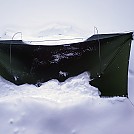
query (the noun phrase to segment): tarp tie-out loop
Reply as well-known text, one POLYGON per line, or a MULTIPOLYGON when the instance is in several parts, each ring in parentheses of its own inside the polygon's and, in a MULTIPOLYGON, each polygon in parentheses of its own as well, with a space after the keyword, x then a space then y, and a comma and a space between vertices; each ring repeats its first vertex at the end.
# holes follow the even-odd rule
POLYGON ((21 41, 22 39, 22 32, 16 32, 12 37, 12 41, 16 35, 19 34, 21 35, 21 41))

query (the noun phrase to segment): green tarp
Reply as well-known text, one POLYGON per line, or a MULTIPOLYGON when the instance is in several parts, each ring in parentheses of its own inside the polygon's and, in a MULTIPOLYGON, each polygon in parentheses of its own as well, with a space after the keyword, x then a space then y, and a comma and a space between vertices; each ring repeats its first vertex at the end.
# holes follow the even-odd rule
POLYGON ((94 35, 85 41, 76 43, 59 45, 48 46, 44 45, 31 45, 27 44, 20 40, 0 40, 0 75, 6 79, 18 85, 26 83, 34 84, 41 87, 41 83, 47 81, 51 79, 57 79, 60 81, 64 81, 68 78, 79 74, 85 71, 89 72, 91 78, 90 83, 93 86, 97 87, 101 92, 101 96, 127 96, 128 94, 127 90, 128 72, 128 67, 130 50, 132 38, 132 33, 124 33, 120 34, 100 34, 94 35))

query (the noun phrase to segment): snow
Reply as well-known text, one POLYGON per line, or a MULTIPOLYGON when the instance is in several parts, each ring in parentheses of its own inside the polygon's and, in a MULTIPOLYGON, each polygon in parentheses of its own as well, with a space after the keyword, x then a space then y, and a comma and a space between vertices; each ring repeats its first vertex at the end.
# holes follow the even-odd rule
MULTIPOLYGON (((88 83, 90 74, 86 72, 74 77, 68 79, 64 82, 60 82, 54 79, 44 83, 39 87, 33 86, 35 85, 26 84, 19 86, 17 86, 1 77, 0 78, 0 134, 91 134, 133 134, 134 132, 133 123, 134 125, 134 107, 131 103, 130 100, 134 103, 133 91, 134 83, 133 67, 134 59, 134 47, 132 47, 130 60, 129 73, 128 87, 129 91, 129 99, 124 97, 120 97, 116 96, 111 98, 100 98, 100 93, 97 88, 93 87, 88 83)), ((59 27, 54 25, 54 29, 50 27, 48 27, 37 34, 31 35, 26 33, 25 41, 30 38, 36 40, 55 38, 55 39, 68 38, 70 31, 74 33, 71 34, 71 38, 81 37, 77 30, 76 31, 70 26, 63 26, 59 27)), ((9 30, 1 32, 1 39, 12 39, 13 36, 16 30, 9 30)), ((14 39, 19 39, 22 37, 19 34, 14 37, 14 39)), ((60 75, 67 75, 66 72, 59 71, 60 75)), ((67 40, 62 40, 59 44, 69 41, 67 40)), ((77 42, 79 40, 73 40, 77 42)), ((52 42, 56 44, 56 41, 52 42)), ((69 56, 72 56, 71 52, 69 56)), ((56 58, 60 60, 60 57, 56 58)))
POLYGON ((24 84, 26 85, 17 86, 7 81, 2 78, 0 80, 0 84, 2 88, 0 96, 0 133, 3 134, 56 134, 89 134, 91 131, 93 134, 104 133, 114 134, 123 133, 133 134, 134 110, 128 99, 124 97, 102 98, 99 97, 99 93, 96 88, 92 87, 88 84, 89 76, 88 72, 84 72, 84 73, 77 76, 69 79, 64 82, 60 83, 56 80, 51 80, 43 84, 41 87, 37 88, 36 86, 32 85, 24 84))
POLYGON ((29 44, 36 45, 56 45, 67 44, 71 43, 80 42, 84 40, 85 40, 87 35, 84 32, 84 31, 74 26, 62 24, 54 23, 53 23, 46 26, 44 27, 46 28, 38 27, 33 30, 34 29, 28 29, 28 31, 26 27, 13 26, 15 27, 6 27, 6 28, 1 30, 0 33, 0 39, 3 40, 13 40, 11 39, 18 40, 22 40, 27 43, 29 44))

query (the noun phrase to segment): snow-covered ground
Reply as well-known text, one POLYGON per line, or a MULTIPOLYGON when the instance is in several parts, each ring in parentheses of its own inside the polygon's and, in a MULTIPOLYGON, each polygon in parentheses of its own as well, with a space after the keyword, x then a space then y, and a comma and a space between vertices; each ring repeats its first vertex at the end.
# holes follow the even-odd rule
MULTIPOLYGON (((129 72, 128 88, 129 92, 129 96, 130 100, 124 97, 102 98, 99 97, 100 92, 95 88, 89 85, 89 73, 85 72, 79 75, 69 79, 61 83, 56 80, 51 80, 45 83, 41 87, 37 87, 33 85, 26 84, 19 86, 13 84, 0 77, 0 134, 134 134, 134 106, 131 104, 130 99, 134 104, 134 93, 133 89, 134 85, 133 65, 134 61, 134 51, 133 46, 131 53, 129 72)), ((76 38, 81 37, 85 39, 85 36, 82 36, 78 31, 71 27, 65 26, 62 27, 62 30, 59 30, 57 24, 54 29, 50 28, 50 27, 38 33, 31 36, 30 33, 24 35, 23 37, 27 42, 27 39, 33 40, 37 39, 42 40, 51 39, 49 38, 56 39, 71 38, 76 38), (75 33, 70 33, 73 31, 75 33)), ((6 32, 1 32, 1 39, 12 39, 13 35, 18 31, 7 30, 6 32)), ((22 37, 18 34, 13 38, 18 39, 22 37)), ((65 40, 63 41, 59 43, 65 43, 65 40)), ((77 39, 72 41, 78 41, 77 39)))

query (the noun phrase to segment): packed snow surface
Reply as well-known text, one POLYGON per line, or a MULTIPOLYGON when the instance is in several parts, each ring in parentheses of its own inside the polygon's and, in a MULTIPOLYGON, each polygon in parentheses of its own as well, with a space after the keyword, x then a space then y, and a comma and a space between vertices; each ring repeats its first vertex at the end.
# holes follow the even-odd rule
POLYGON ((0 80, 1 91, 0 92, 0 134, 90 134, 88 133, 97 134, 102 134, 106 133, 113 134, 125 133, 129 134, 133 134, 134 130, 133 128, 134 118, 134 108, 131 104, 128 99, 124 97, 102 98, 99 97, 100 92, 95 88, 89 85, 89 73, 85 72, 77 76, 69 79, 61 83, 56 80, 51 80, 45 83, 40 87, 35 86, 26 84, 19 86, 17 86, 7 81, 1 77, 0 80))

